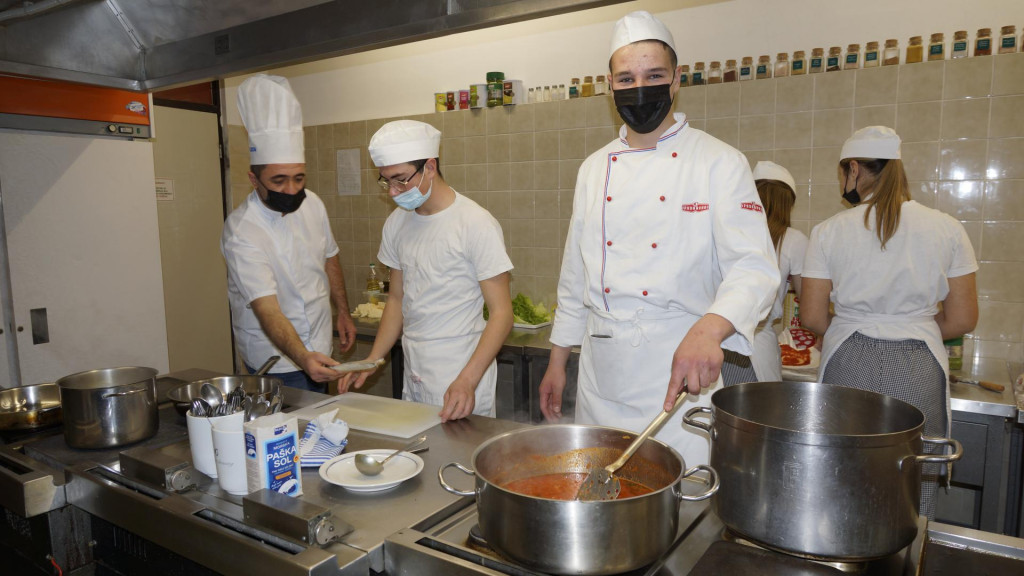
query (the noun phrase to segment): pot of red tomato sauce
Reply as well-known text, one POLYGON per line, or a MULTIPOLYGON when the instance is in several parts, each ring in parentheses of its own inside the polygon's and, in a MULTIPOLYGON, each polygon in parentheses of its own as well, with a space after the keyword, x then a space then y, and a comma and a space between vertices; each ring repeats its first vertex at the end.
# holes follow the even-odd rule
POLYGON ((650 564, 665 553, 677 535, 680 504, 710 498, 718 489, 717 473, 705 464, 687 470, 679 453, 659 440, 649 438, 616 474, 623 489, 617 499, 606 501, 579 501, 574 499, 580 484, 591 469, 604 467, 616 460, 638 434, 604 426, 552 425, 519 429, 489 438, 474 451, 471 468, 453 461, 438 470, 439 483, 451 494, 476 497, 481 534, 498 553, 525 567, 546 573, 603 575, 621 573, 650 564), (443 472, 452 467, 475 477, 474 491, 457 490, 446 481, 443 472), (700 481, 700 493, 694 494, 695 479, 700 481), (693 476, 703 470, 708 477, 693 476))

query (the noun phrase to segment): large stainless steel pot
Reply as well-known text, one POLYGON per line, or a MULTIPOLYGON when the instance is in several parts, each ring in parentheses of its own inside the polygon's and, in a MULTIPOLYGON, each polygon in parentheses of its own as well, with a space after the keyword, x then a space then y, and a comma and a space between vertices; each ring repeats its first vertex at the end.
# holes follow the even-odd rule
POLYGON ((472 469, 458 463, 448 463, 438 470, 439 481, 448 492, 463 496, 476 496, 481 533, 491 546, 501 554, 524 566, 544 572, 562 574, 609 574, 625 572, 653 562, 667 551, 676 536, 680 502, 707 499, 719 488, 714 469, 704 465, 685 470, 682 458, 676 451, 658 440, 648 439, 617 474, 655 489, 649 494, 626 499, 606 501, 567 501, 539 498, 516 493, 502 487, 509 482, 538 475, 565 472, 585 473, 593 467, 603 467, 615 460, 637 435, 629 431, 597 426, 555 425, 520 429, 490 438, 476 449, 472 457, 472 469), (461 491, 446 483, 442 473, 451 466, 475 477, 475 490, 461 491), (708 472, 710 485, 683 480, 700 470, 708 472))
POLYGON ((919 465, 926 462, 950 463, 962 457, 962 447, 953 439, 922 437, 924 414, 914 406, 881 394, 827 384, 795 382, 756 382, 727 387, 712 394, 711 408, 701 407, 689 410, 683 422, 710 432, 712 443, 710 462, 721 477, 721 487, 711 504, 724 524, 739 534, 775 549, 808 557, 860 562, 893 554, 909 544, 916 536, 921 476, 919 465), (924 454, 923 443, 954 446, 954 454, 924 454), (711 424, 693 418, 700 412, 711 414, 711 424))
POLYGON ((67 444, 74 448, 107 448, 133 443, 149 438, 155 434, 158 428, 155 369, 143 367, 120 367, 88 371, 66 376, 57 381, 63 409, 64 434, 67 444))
POLYGON ((13 388, 0 391, 0 431, 14 431, 38 429, 56 425, 61 422, 62 412, 58 386, 54 383, 43 383, 13 388))

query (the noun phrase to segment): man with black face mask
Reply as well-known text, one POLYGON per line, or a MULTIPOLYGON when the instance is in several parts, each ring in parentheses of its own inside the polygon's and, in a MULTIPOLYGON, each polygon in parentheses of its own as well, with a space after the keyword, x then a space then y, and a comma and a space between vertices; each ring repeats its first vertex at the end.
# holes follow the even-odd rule
MULTIPOLYGON (((624 122, 617 139, 591 155, 580 167, 558 289, 558 305, 551 335, 552 353, 540 390, 542 411, 550 421, 560 418, 566 363, 572 345, 581 345, 575 422, 608 425, 640 431, 662 410, 671 410, 680 394, 682 408, 710 405, 710 391, 719 385, 724 348, 750 356, 756 325, 769 313, 780 279, 770 235, 747 160, 739 151, 688 125, 684 114, 672 114, 679 78, 673 37, 664 24, 647 12, 632 12, 615 24, 609 65, 615 105, 624 122)), ((656 435, 681 453, 687 465, 708 462, 708 439, 681 428, 681 408, 656 435)))
POLYGON ((229 271, 228 288, 233 330, 239 352, 250 374, 272 355, 283 356, 271 369, 271 375, 282 378, 286 385, 324 393, 324 382, 337 379, 340 375, 329 367, 338 364, 330 357, 332 345, 331 299, 339 312, 336 325, 342 350, 348 350, 355 342, 355 328, 351 318, 335 241, 323 203, 317 195, 305 188, 305 159, 301 109, 285 78, 260 74, 243 81, 238 90, 238 107, 249 136, 251 165, 248 177, 255 190, 226 219, 221 246, 229 271))

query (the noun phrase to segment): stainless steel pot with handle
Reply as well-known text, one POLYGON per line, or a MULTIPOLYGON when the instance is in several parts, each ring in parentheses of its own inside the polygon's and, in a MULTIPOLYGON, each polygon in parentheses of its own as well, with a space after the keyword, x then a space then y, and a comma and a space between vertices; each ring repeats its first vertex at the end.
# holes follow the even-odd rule
POLYGON ((118 367, 82 372, 63 377, 56 382, 60 390, 65 440, 70 447, 91 449, 115 447, 140 441, 152 437, 157 431, 159 422, 156 397, 156 369, 144 367, 118 367))
POLYGON ((557 500, 520 494, 504 488, 509 482, 548 474, 575 473, 580 478, 593 467, 604 467, 616 459, 637 435, 629 431, 597 426, 569 425, 547 425, 516 430, 490 438, 478 447, 472 457, 473 468, 452 461, 438 470, 439 483, 451 494, 476 497, 481 534, 495 550, 520 564, 542 572, 560 574, 612 574, 625 572, 651 563, 666 552, 676 536, 681 502, 708 499, 718 488, 717 476, 711 467, 703 465, 686 470, 680 454, 657 439, 648 439, 616 475, 654 489, 651 493, 610 501, 557 500), (469 492, 454 488, 444 479, 444 471, 453 467, 475 477, 475 488, 469 492), (708 482, 685 480, 702 470, 710 476, 708 482))
POLYGON ((893 554, 909 544, 916 536, 922 462, 950 463, 962 457, 962 446, 953 439, 922 437, 924 414, 912 405, 884 395, 851 388, 804 382, 758 382, 730 386, 712 394, 711 408, 699 407, 686 412, 684 423, 708 431, 712 440, 710 462, 721 477, 721 488, 712 501, 713 509, 730 530, 774 549, 811 558, 860 562, 893 554), (953 454, 925 454, 925 444, 953 446, 953 454), (710 424, 694 418, 701 413, 711 414, 710 424))

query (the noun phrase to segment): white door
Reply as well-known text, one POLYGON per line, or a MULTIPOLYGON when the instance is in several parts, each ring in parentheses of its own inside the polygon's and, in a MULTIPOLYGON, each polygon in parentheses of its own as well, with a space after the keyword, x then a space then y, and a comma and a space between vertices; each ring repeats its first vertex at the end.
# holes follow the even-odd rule
POLYGON ((166 373, 168 363, 151 143, 127 140, 0 130, 0 169, 11 276, 13 308, 22 384, 47 382, 78 371, 119 366, 147 366, 166 373))
POLYGON ((233 372, 231 329, 227 291, 227 271, 220 249, 220 239, 224 221, 217 114, 158 106, 152 108, 158 136, 152 140, 156 177, 166 188, 157 202, 170 371, 192 368, 201 368, 226 373, 233 372))

